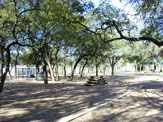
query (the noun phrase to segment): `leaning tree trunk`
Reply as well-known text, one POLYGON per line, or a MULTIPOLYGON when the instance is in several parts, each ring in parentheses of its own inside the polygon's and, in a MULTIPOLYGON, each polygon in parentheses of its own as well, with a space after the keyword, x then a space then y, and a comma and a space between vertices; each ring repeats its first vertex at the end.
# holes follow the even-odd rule
POLYGON ((9 68, 11 60, 10 50, 8 47, 6 51, 7 52, 6 55, 7 53, 6 58, 6 65, 5 62, 4 51, 3 53, 4 49, 3 51, 1 47, 1 57, 2 61, 1 70, 1 74, 0 81, 1 79, 0 84, 0 93, 2 93, 5 81, 6 79, 8 71, 9 73, 9 68), (5 67, 5 71, 4 69, 5 67))
POLYGON ((14 78, 12 77, 11 72, 13 68, 12 64, 11 66, 11 70, 9 67, 9 73, 8 71, 9 74, 9 78, 12 79, 14 78))
POLYGON ((54 69, 51 67, 53 66, 48 67, 50 68, 50 74, 53 82, 54 80, 55 82, 55 78, 54 69))
POLYGON ((83 77, 83 73, 84 69, 87 64, 87 61, 86 61, 82 68, 81 72, 80 77, 83 77))
POLYGON ((47 68, 47 64, 44 64, 43 67, 43 72, 44 80, 44 84, 48 84, 48 77, 47 68))
POLYGON ((2 75, 1 75, 0 79, 1 77, 0 88, 0 93, 2 93, 4 84, 5 82, 7 73, 5 73, 2 75))
POLYGON ((78 59, 75 63, 74 67, 73 67, 71 75, 71 79, 69 80, 73 80, 74 76, 75 70, 78 64, 82 59, 82 57, 78 58, 78 59))
POLYGON ((72 73, 73 69, 73 63, 70 63, 71 71, 72 73))
POLYGON ((5 72, 3 74, 3 68, 5 67, 1 67, 1 76, 0 79, 1 77, 0 88, 0 93, 2 93, 4 84, 7 76, 7 74, 9 70, 9 66, 6 66, 5 72))
POLYGON ((79 70, 79 75, 81 75, 82 65, 80 65, 79 70))
POLYGON ((56 80, 59 81, 60 80, 58 68, 58 64, 57 63, 55 68, 56 74, 56 80))
POLYGON ((55 78, 54 71, 50 62, 48 60, 46 61, 50 69, 50 74, 53 82, 54 80, 55 82, 55 78))

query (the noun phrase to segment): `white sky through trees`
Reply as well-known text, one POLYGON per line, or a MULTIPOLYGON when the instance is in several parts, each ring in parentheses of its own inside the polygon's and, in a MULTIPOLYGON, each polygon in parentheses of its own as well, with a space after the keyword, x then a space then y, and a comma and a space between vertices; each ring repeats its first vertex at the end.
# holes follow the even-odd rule
MULTIPOLYGON (((130 6, 132 5, 127 4, 126 6, 126 2, 127 1, 123 0, 120 2, 120 0, 110 0, 110 2, 109 3, 115 7, 122 9, 126 11, 126 13, 128 13, 132 15, 134 15, 136 13, 132 7, 130 6)), ((100 5, 100 0, 91 0, 93 3, 94 1, 95 7, 98 7, 99 3, 100 5)))
MULTIPOLYGON (((123 0, 123 2, 121 2, 118 0, 110 0, 110 4, 114 5, 114 6, 119 8, 123 8, 123 6, 124 6, 126 2, 123 0)), ((94 2, 96 8, 100 3, 100 0, 92 0, 90 1, 94 2)))
MULTIPOLYGON (((108 2, 115 7, 125 10, 126 14, 127 12, 130 19, 130 21, 136 24, 138 28, 139 31, 143 26, 143 20, 139 17, 141 16, 133 16, 137 13, 136 12, 133 7, 129 4, 126 4, 126 0, 121 0, 121 3, 120 0, 107 0, 111 2, 108 2)), ((101 0, 91 0, 93 3, 94 1, 95 7, 99 7, 97 6, 99 5, 101 0)))

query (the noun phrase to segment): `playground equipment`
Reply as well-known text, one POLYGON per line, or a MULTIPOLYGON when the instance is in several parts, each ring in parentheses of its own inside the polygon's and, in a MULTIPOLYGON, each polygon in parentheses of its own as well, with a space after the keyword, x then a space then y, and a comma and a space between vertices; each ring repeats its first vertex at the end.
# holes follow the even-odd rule
POLYGON ((11 77, 15 78, 13 79, 22 78, 30 78, 35 76, 35 67, 28 67, 24 65, 17 65, 15 69, 15 67, 10 67, 10 73, 11 77), (16 72, 15 70, 16 68, 16 72))
MULTIPOLYGON (((24 68, 20 67, 22 68, 17 68, 17 74, 17 78, 27 78, 34 77, 35 69, 36 68, 30 68, 32 69, 26 68, 24 68)), ((15 75, 14 73, 14 77, 16 77, 15 75)))
POLYGON ((107 83, 105 79, 104 80, 103 76, 100 76, 100 78, 96 78, 96 80, 94 76, 90 76, 90 77, 85 85, 88 86, 99 85, 103 85, 107 83))

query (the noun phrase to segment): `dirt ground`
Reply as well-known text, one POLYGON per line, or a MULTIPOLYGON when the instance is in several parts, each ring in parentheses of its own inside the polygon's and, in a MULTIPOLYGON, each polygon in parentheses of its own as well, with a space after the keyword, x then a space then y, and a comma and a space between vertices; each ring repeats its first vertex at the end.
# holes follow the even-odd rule
POLYGON ((81 117, 75 119, 70 122, 162 122, 163 120, 163 118, 162 113, 163 115, 162 109, 163 95, 159 94, 159 92, 158 90, 154 90, 152 93, 152 90, 148 90, 144 91, 145 90, 140 90, 139 92, 135 92, 127 96, 108 105, 104 107, 98 109, 94 111, 90 112, 86 114, 81 117))
POLYGON ((37 81, 33 79, 8 80, 4 87, 4 92, 0 96, 0 122, 54 122, 62 118, 67 116, 101 104, 107 102, 116 97, 128 91, 131 91, 136 88, 143 85, 144 88, 131 93, 124 97, 109 104, 105 106, 90 112, 71 121, 74 122, 136 122, 158 122, 163 121, 163 116, 161 116, 163 112, 163 91, 162 93, 163 85, 163 74, 149 74, 145 75, 127 74, 122 74, 114 77, 105 76, 105 80, 109 83, 105 85, 87 86, 84 85, 88 78, 86 77, 82 79, 77 78, 73 81, 62 80, 55 83, 51 81, 46 85, 43 84, 43 81, 37 81))

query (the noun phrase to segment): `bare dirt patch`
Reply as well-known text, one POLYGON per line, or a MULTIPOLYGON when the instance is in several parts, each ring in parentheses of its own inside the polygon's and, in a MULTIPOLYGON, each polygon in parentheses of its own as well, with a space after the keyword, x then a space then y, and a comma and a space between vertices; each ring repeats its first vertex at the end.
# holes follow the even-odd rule
POLYGON ((64 80, 59 81, 54 83, 51 81, 46 85, 43 84, 43 81, 36 81, 32 79, 11 80, 6 82, 4 92, 0 96, 0 121, 5 122, 30 122, 34 121, 43 122, 56 121, 61 118, 66 116, 80 111, 106 102, 117 96, 118 96, 127 91, 137 87, 143 84, 146 85, 146 90, 136 92, 103 108, 96 110, 74 120, 72 121, 83 121, 81 120, 90 121, 114 121, 127 120, 129 121, 134 120, 136 121, 143 120, 143 116, 147 117, 152 116, 151 118, 154 118, 154 120, 161 119, 160 112, 162 107, 161 102, 162 97, 160 93, 161 89, 160 85, 163 83, 160 76, 133 76, 117 76, 113 78, 111 77, 106 77, 108 83, 107 85, 87 86, 84 85, 87 78, 81 79, 76 79, 72 82, 64 80), (154 90, 147 88, 152 84, 159 84, 154 90), (157 93, 158 95, 151 96, 147 96, 147 91, 157 93), (147 106, 146 109, 142 110, 144 106, 147 106), (137 117, 139 113, 141 116, 137 117), (153 117, 157 115, 159 117, 153 117))
POLYGON ((147 91, 141 90, 132 93, 122 99, 116 101, 108 105, 107 106, 88 113, 89 114, 86 114, 81 117, 77 118, 74 120, 71 121, 74 122, 115 122, 159 122, 163 121, 162 113, 163 111, 162 109, 163 95, 159 90, 156 90, 155 93, 151 93, 150 94, 151 90, 145 90, 147 91))

